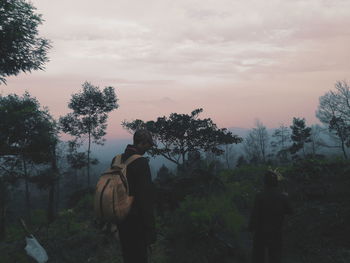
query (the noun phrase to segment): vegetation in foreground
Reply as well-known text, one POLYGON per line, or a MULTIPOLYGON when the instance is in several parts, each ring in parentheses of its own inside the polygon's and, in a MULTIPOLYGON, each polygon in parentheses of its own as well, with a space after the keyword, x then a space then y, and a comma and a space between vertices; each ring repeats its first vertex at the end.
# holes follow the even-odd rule
MULTIPOLYGON (((262 187, 261 178, 267 166, 246 166, 234 169, 218 170, 216 173, 214 163, 208 166, 202 160, 189 175, 180 170, 174 176, 167 168, 160 171, 156 180, 158 194, 157 213, 158 241, 153 247, 152 262, 217 262, 218 257, 223 262, 250 262, 251 235, 245 230, 254 195, 262 187)), ((294 215, 288 219, 285 229, 285 252, 286 262, 347 262, 350 258, 349 238, 350 228, 347 223, 350 219, 349 194, 350 179, 348 175, 350 170, 350 163, 341 159, 329 160, 308 159, 296 162, 279 168, 284 176, 281 187, 289 193, 295 209, 294 215)), ((93 224, 92 203, 92 194, 82 194, 72 207, 61 210, 55 222, 48 226, 44 210, 34 210, 30 227, 33 232, 38 228, 35 235, 48 252, 51 262, 121 262, 121 257, 118 240, 112 236, 101 233, 93 224)), ((24 233, 19 223, 15 221, 9 226, 6 238, 0 245, 1 262, 34 262, 24 253, 24 233)))

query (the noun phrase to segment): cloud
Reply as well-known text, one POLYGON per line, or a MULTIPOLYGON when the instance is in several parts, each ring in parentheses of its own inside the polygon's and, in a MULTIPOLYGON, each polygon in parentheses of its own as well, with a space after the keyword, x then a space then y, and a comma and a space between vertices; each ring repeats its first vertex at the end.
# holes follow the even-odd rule
POLYGON ((132 101, 132 103, 144 105, 148 105, 160 108, 169 107, 171 105, 173 105, 178 104, 174 100, 168 97, 163 97, 163 98, 155 100, 146 100, 132 101))
MULTIPOLYGON (((52 3, 42 0, 33 1, 44 13, 45 22, 43 28, 48 37, 53 39, 54 47, 51 57, 52 72, 80 72, 84 74, 111 78, 119 76, 130 79, 136 74, 141 79, 149 78, 154 79, 179 79, 192 81, 195 74, 199 82, 207 81, 216 82, 218 77, 233 81, 246 78, 245 73, 262 72, 275 65, 281 69, 289 67, 283 63, 290 63, 289 57, 297 58, 299 53, 305 54, 316 42, 329 41, 340 36, 346 37, 345 42, 350 40, 350 18, 347 11, 350 6, 348 1, 307 0, 303 1, 252 0, 248 1, 196 1, 179 0, 175 2, 164 0, 151 0, 146 3, 138 1, 118 1, 106 0, 98 2, 77 0, 72 2, 67 0, 52 3)), ((298 64, 309 69, 315 66, 309 59, 298 64)))
MULTIPOLYGON (((172 112, 189 111, 196 107, 202 107, 215 114, 220 123, 231 126, 236 121, 252 124, 254 117, 277 118, 292 111, 302 98, 317 98, 305 110, 316 106, 318 97, 338 79, 346 78, 350 64, 350 18, 349 14, 350 0, 297 0, 291 1, 269 0, 190 0, 152 0, 146 1, 124 0, 103 0, 97 1, 75 0, 48 1, 44 0, 31 0, 45 20, 40 29, 40 34, 52 40, 53 47, 49 54, 51 60, 46 66, 46 71, 29 75, 20 75, 11 89, 11 80, 6 89, 17 91, 29 87, 38 94, 51 95, 41 90, 46 85, 58 96, 51 99, 50 103, 59 98, 54 109, 63 108, 71 93, 79 88, 83 81, 90 80, 97 85, 103 84, 116 86, 120 95, 121 108, 117 110, 122 118, 132 118, 153 119, 157 116, 172 112)), ((314 116, 314 109, 307 115, 314 116)), ((115 124, 118 118, 114 116, 115 124)))

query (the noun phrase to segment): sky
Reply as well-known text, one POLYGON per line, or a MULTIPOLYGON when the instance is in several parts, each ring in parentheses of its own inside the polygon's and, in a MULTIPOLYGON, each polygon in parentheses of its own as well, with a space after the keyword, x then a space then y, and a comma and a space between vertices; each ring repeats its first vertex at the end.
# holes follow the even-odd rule
POLYGON ((0 85, 0 94, 5 95, 11 93, 22 94, 26 90, 39 99, 42 106, 47 106, 55 119, 70 112, 67 106, 72 94, 80 91, 82 85, 86 80, 99 87, 113 86, 119 99, 119 108, 109 115, 107 138, 126 138, 130 136, 120 125, 123 120, 131 121, 135 119, 154 120, 158 117, 167 116, 172 112, 188 113, 197 108, 204 108, 201 117, 210 117, 220 128, 231 127, 252 128, 258 119, 269 128, 277 127, 281 124, 290 125, 293 117, 305 117, 308 124, 318 123, 315 115, 320 97, 333 88, 337 80, 349 80, 350 58, 350 0, 295 0, 291 1, 263 0, 150 0, 146 1, 126 0, 63 0, 57 1, 31 0, 45 21, 40 27, 40 35, 51 40, 52 47, 48 55, 50 59, 44 71, 38 71, 7 78, 7 85, 0 85))

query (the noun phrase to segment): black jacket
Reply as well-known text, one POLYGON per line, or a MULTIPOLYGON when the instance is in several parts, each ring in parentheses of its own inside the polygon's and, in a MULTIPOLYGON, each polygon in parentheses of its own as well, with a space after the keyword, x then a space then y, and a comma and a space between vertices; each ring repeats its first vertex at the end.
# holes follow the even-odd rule
POLYGON ((258 193, 255 197, 254 207, 252 211, 249 223, 249 229, 256 234, 269 235, 275 236, 281 235, 283 223, 285 215, 292 213, 292 209, 289 201, 287 195, 280 192, 276 189, 266 189, 264 192, 258 193))
MULTIPOLYGON (((141 157, 132 162, 127 168, 127 178, 129 186, 129 195, 135 197, 129 215, 125 218, 126 223, 119 226, 119 227, 134 228, 133 224, 140 224, 142 229, 144 230, 144 237, 147 243, 154 243, 155 239, 155 222, 154 213, 155 191, 152 181, 150 169, 148 161, 145 157, 141 157)), ((140 154, 133 145, 128 145, 122 155, 122 161, 126 161, 131 156, 135 154, 140 154)), ((113 165, 114 160, 113 158, 112 163, 113 165)))

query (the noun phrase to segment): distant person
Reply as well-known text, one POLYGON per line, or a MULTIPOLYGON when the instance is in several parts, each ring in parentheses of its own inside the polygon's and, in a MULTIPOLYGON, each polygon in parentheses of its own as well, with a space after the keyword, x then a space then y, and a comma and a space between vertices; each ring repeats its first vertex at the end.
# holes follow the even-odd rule
MULTIPOLYGON (((127 170, 126 173, 129 186, 129 196, 133 196, 134 198, 130 211, 126 218, 120 223, 117 224, 124 263, 147 263, 148 259, 148 247, 156 241, 154 210, 154 201, 155 192, 151 177, 150 167, 146 158, 140 157, 127 166, 127 170)), ((138 130, 134 133, 133 140, 133 145, 128 145, 121 157, 122 162, 124 162, 133 155, 142 155, 153 146, 153 142, 151 134, 146 130, 138 130)), ((114 160, 113 158, 112 165, 114 160)))
POLYGON ((271 171, 267 171, 264 176, 264 191, 255 195, 254 207, 252 211, 249 223, 249 228, 252 233, 253 231, 253 240, 252 263, 265 263, 265 254, 267 254, 268 260, 269 263, 282 263, 282 228, 285 215, 292 214, 292 209, 286 193, 282 193, 278 188, 278 179, 277 174, 271 171))

